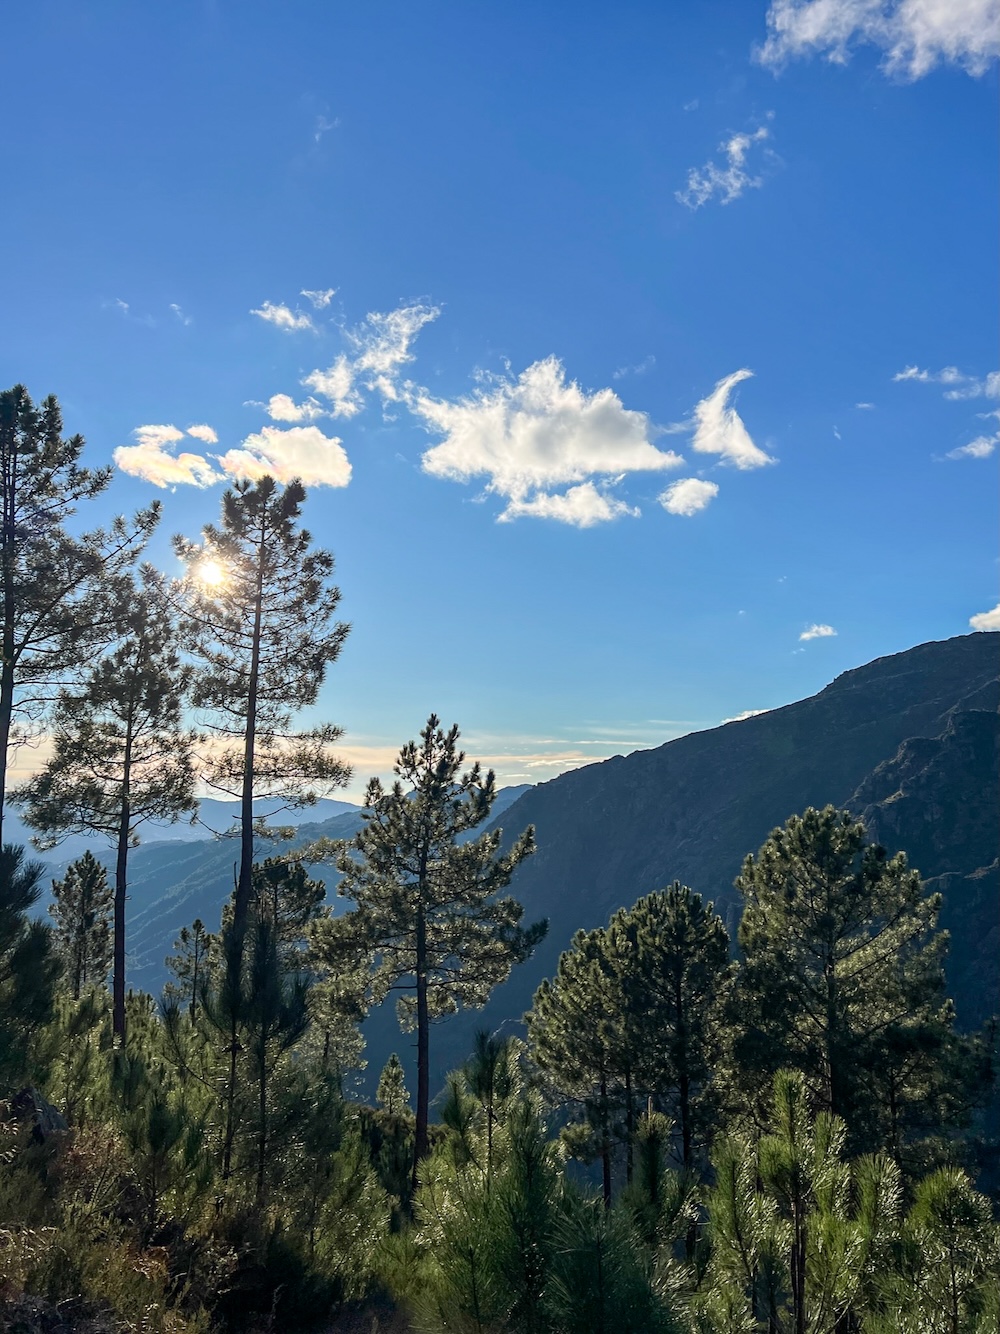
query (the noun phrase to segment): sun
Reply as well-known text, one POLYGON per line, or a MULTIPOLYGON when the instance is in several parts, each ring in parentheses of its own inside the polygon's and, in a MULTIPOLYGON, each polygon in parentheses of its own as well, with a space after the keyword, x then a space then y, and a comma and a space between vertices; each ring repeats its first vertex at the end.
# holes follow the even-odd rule
POLYGON ((221 563, 209 558, 199 562, 194 571, 196 577, 199 582, 209 588, 218 588, 226 582, 226 572, 221 563))

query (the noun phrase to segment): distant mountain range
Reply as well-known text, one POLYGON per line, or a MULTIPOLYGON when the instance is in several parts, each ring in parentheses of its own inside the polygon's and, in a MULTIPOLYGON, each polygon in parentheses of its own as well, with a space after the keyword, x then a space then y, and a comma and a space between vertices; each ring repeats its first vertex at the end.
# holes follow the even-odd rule
MULTIPOLYGON (((492 819, 508 843, 528 825, 535 825, 538 851, 518 869, 511 890, 525 904, 527 921, 548 917, 550 932, 531 960, 517 968, 482 1011, 461 1012, 436 1028, 431 1038, 435 1080, 466 1057, 476 1028, 517 1026, 541 978, 551 974, 576 929, 603 925, 614 910, 677 878, 714 902, 735 938, 739 907, 732 883, 743 858, 792 814, 829 803, 852 809, 891 851, 902 849, 944 900, 941 924, 952 933, 948 970, 960 1023, 975 1027, 1000 1009, 1000 871, 998 865, 1000 633, 979 633, 916 647, 848 672, 807 700, 570 772, 536 787, 507 788, 499 794, 492 819)), ((129 983, 158 993, 165 978, 163 960, 180 928, 200 916, 211 929, 217 927, 222 902, 232 890, 238 850, 230 839, 177 840, 143 845, 131 857, 129 983)), ((366 1022, 370 1078, 394 1049, 406 1061, 413 1039, 399 1033, 391 1009, 385 1008, 366 1022)), ((292 843, 262 846, 261 855, 324 837, 350 837, 359 826, 361 810, 333 802, 342 809, 300 825, 292 843)), ((313 868, 332 891, 337 880, 330 868, 313 868)))
MULTIPOLYGON (((139 826, 143 844, 162 842, 193 842, 211 840, 231 829, 239 818, 240 802, 206 798, 199 801, 195 816, 186 815, 175 821, 151 820, 139 826)), ((275 818, 275 824, 291 826, 328 820, 343 814, 357 813, 360 809, 356 804, 322 797, 314 805, 295 810, 283 810, 278 800, 266 800, 255 803, 255 814, 275 818)), ((54 850, 41 855, 47 863, 64 866, 90 849, 96 856, 107 847, 107 839, 97 834, 68 835, 54 850)), ((22 820, 16 807, 8 805, 4 811, 4 841, 28 845, 34 832, 22 820)))

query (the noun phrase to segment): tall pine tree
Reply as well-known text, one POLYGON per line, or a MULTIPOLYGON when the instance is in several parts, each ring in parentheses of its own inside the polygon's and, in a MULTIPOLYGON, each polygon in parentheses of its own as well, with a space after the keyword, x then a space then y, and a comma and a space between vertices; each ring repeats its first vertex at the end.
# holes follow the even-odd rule
POLYGON ((528 957, 547 929, 544 921, 522 928, 523 907, 510 896, 499 897, 520 862, 533 851, 533 831, 527 829, 503 855, 500 851, 500 829, 461 841, 488 818, 496 793, 494 772, 483 774, 478 763, 463 773, 464 753, 458 749, 458 726, 443 731, 433 713, 416 741, 404 745, 394 766, 396 780, 387 792, 376 778, 366 788, 364 828, 349 842, 318 844, 304 854, 306 859, 332 858, 342 876, 339 892, 357 905, 350 912, 315 927, 314 948, 319 959, 335 969, 340 961, 364 955, 372 961, 369 1000, 377 1004, 393 989, 409 993, 397 1003, 401 1026, 417 1032, 417 1086, 414 1172, 428 1149, 429 1035, 431 1022, 455 1011, 459 1005, 481 1006, 514 965, 528 957))
POLYGON ((193 701, 203 711, 212 737, 201 775, 212 788, 240 799, 240 856, 232 927, 239 939, 246 933, 251 896, 255 833, 254 800, 277 796, 287 808, 311 804, 318 793, 343 785, 351 771, 329 749, 342 733, 330 723, 295 731, 291 721, 296 711, 315 702, 329 665, 338 657, 349 627, 334 619, 341 592, 330 581, 335 561, 329 552, 313 548, 311 535, 298 524, 306 490, 297 479, 282 488, 268 475, 254 483, 241 482, 223 495, 221 525, 206 525, 201 544, 177 536, 173 546, 188 568, 180 589, 186 609, 186 640, 196 665, 193 701))
POLYGON ((974 1051, 953 1033, 951 1005, 945 994, 942 961, 948 938, 935 930, 941 896, 927 894, 903 853, 890 858, 882 847, 867 842, 864 826, 847 812, 828 807, 819 812, 811 808, 774 830, 757 855, 748 857, 736 882, 745 904, 738 938, 744 955, 733 998, 733 1015, 741 1028, 734 1047, 738 1088, 759 1104, 777 1070, 788 1065, 803 1073, 814 1108, 843 1117, 855 1149, 891 1148, 899 1156, 910 1112, 935 1088, 934 1108, 942 1120, 967 1102, 969 1086, 982 1080, 982 1069, 974 1051))
POLYGON ((108 882, 105 869, 88 850, 69 866, 63 879, 52 883, 53 903, 49 910, 54 923, 57 951, 63 963, 65 977, 73 999, 78 1000, 86 987, 104 984, 112 959, 111 923, 113 908, 113 892, 108 882))
POLYGON ((60 406, 52 395, 36 406, 22 384, 0 393, 0 704, 0 831, 1 835, 9 754, 17 736, 17 722, 36 722, 55 686, 81 665, 90 649, 109 633, 112 599, 102 596, 106 579, 120 574, 134 561, 159 518, 158 502, 136 514, 131 523, 117 518, 109 528, 71 537, 65 526, 79 503, 102 493, 111 478, 111 468, 90 471, 79 464, 84 442, 80 435, 63 438, 60 406))
POLYGON ((149 819, 171 820, 194 807, 193 734, 182 727, 182 708, 188 677, 181 664, 175 639, 173 619, 159 576, 146 566, 139 582, 120 581, 117 590, 119 608, 117 645, 88 672, 79 691, 61 691, 53 715, 53 754, 42 771, 12 794, 11 800, 24 806, 26 823, 42 832, 35 840, 37 847, 51 847, 69 833, 94 832, 108 836, 116 850, 113 957, 113 1023, 117 1039, 125 1039, 126 908, 129 849, 139 842, 139 827, 149 819))

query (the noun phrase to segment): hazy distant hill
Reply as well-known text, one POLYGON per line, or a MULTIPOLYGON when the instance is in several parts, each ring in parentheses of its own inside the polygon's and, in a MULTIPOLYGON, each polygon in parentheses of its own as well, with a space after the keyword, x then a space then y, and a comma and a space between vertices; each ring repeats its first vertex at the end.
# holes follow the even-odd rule
MULTIPOLYGON (((167 977, 163 961, 181 927, 200 917, 212 931, 218 928, 222 904, 233 889, 239 858, 239 842, 231 837, 193 843, 153 843, 137 848, 130 856, 128 974, 129 984, 158 993, 167 977)), ((361 825, 361 808, 343 803, 329 803, 343 807, 343 812, 329 819, 298 824, 295 838, 288 842, 260 842, 260 859, 288 848, 302 847, 320 837, 350 838, 361 825)), ((527 784, 503 789, 497 795, 494 810, 497 817, 528 790, 527 784)), ((310 873, 327 884, 332 904, 341 907, 333 892, 339 877, 329 867, 312 867, 310 873)))
MULTIPOLYGON (((239 802, 207 798, 200 800, 196 820, 187 815, 174 822, 151 820, 139 827, 143 844, 162 842, 192 842, 210 840, 230 829, 238 818, 239 802)), ((282 811, 277 800, 266 800, 255 803, 255 813, 269 817, 277 810, 276 823, 295 826, 327 820, 346 813, 355 813, 360 809, 356 804, 323 797, 312 806, 296 810, 282 811)), ((71 835, 49 852, 42 854, 42 859, 48 864, 63 866, 89 850, 97 854, 107 846, 107 839, 97 835, 71 835)), ((16 807, 6 805, 4 813, 4 841, 28 845, 33 832, 24 823, 16 807)))

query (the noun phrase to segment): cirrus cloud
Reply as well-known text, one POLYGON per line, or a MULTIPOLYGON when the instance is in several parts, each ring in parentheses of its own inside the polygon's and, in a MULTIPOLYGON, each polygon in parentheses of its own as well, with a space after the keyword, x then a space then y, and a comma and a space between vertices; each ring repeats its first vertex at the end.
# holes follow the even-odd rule
POLYGON ((251 309, 250 313, 286 332, 292 332, 306 330, 316 332, 316 327, 308 314, 300 312, 294 312, 286 305, 264 301, 260 308, 251 309))
POLYGON ((723 164, 710 160, 700 168, 690 168, 684 190, 675 191, 675 198, 690 209, 695 210, 717 197, 724 206, 737 199, 748 189, 761 188, 764 178, 760 175, 752 175, 747 168, 747 158, 752 149, 770 138, 770 131, 765 127, 760 127, 751 133, 737 133, 721 143, 719 149, 723 156, 723 164))
POLYGON ((743 470, 758 468, 777 461, 755 444, 736 410, 728 404, 736 385, 754 376, 751 370, 743 368, 718 381, 712 393, 698 403, 694 411, 695 433, 692 446, 696 452, 718 454, 722 462, 743 470))

